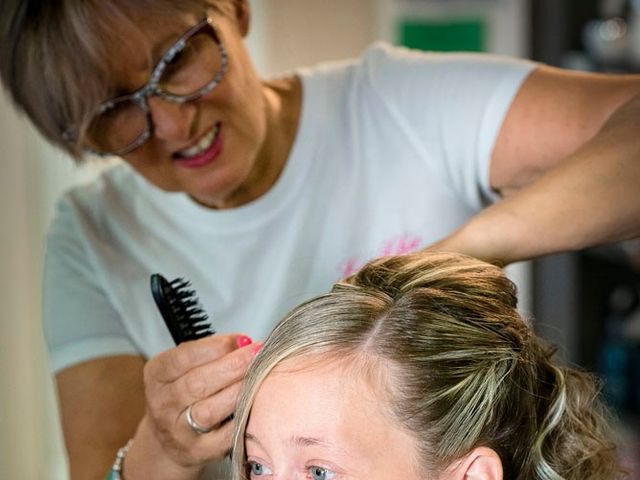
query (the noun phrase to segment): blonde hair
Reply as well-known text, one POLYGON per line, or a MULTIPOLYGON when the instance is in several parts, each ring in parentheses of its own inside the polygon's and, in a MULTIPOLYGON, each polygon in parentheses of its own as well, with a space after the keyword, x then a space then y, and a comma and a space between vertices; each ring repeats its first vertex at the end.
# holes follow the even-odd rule
POLYGON ((145 21, 149 18, 177 20, 188 13, 204 18, 207 8, 214 8, 222 0, 67 0, 47 1, 3 0, 0 4, 0 79, 10 94, 16 108, 26 114, 44 137, 80 161, 83 154, 81 142, 87 127, 98 107, 110 95, 109 86, 112 79, 114 59, 110 58, 108 45, 116 40, 123 49, 147 40, 140 26, 140 18, 145 21), (64 135, 73 126, 75 141, 69 141, 64 135), (123 39, 113 32, 126 32, 123 39))
POLYGON ((351 278, 335 285, 331 293, 317 297, 299 306, 277 325, 250 369, 236 414, 233 460, 235 480, 245 478, 244 434, 253 402, 262 382, 276 365, 287 359, 320 354, 342 357, 354 354, 376 360, 377 369, 388 369, 386 393, 381 399, 396 420, 416 437, 422 459, 439 471, 481 445, 495 450, 501 458, 505 478, 521 480, 603 480, 615 478, 619 471, 605 407, 598 402, 595 381, 586 373, 559 365, 553 358, 553 350, 533 334, 530 327, 517 311, 516 288, 499 268, 465 256, 441 253, 421 254, 385 258, 372 262, 351 278))

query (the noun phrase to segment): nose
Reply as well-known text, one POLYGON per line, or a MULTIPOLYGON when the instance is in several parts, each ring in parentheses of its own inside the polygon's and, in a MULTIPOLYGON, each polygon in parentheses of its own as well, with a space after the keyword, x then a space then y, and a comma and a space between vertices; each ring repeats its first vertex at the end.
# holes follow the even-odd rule
POLYGON ((161 140, 168 141, 176 141, 183 142, 191 138, 194 131, 197 106, 193 102, 179 103, 170 101, 157 96, 152 96, 148 100, 151 117, 153 124, 154 137, 161 140))

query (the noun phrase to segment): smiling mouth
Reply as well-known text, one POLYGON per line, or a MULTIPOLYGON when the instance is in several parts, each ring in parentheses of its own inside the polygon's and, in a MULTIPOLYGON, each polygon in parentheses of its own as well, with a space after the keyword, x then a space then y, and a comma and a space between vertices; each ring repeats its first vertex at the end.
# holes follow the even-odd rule
POLYGON ((223 142, 222 127, 219 121, 211 131, 202 137, 196 145, 177 152, 173 154, 173 158, 177 165, 189 168, 197 168, 208 164, 212 162, 222 153, 223 147, 223 142))
POLYGON ((218 137, 221 129, 221 124, 219 121, 212 130, 201 138, 197 144, 187 149, 179 151, 174 154, 174 157, 179 160, 188 160, 203 154, 206 151, 214 144, 218 137))

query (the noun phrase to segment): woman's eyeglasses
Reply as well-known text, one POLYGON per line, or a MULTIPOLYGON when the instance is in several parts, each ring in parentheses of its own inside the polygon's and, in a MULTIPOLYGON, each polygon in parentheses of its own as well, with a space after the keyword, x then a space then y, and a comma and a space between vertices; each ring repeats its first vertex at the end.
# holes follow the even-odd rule
POLYGON ((172 102, 183 103, 195 100, 212 91, 221 81, 228 67, 228 59, 226 51, 213 24, 207 19, 188 30, 163 56, 153 70, 149 82, 136 92, 112 99, 100 105, 98 112, 89 125, 86 136, 86 142, 89 149, 100 155, 124 155, 139 147, 153 135, 153 125, 148 100, 150 96, 157 96, 172 102))

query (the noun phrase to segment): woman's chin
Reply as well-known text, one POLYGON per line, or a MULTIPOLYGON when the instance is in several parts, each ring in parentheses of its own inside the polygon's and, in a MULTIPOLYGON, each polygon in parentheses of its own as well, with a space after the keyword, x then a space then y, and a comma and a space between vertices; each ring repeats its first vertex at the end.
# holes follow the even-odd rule
POLYGON ((199 185, 198 188, 193 188, 186 190, 186 193, 197 203, 203 206, 214 209, 224 209, 237 207, 249 201, 241 192, 243 189, 236 183, 232 184, 228 183, 221 185, 217 181, 203 185, 199 185))

